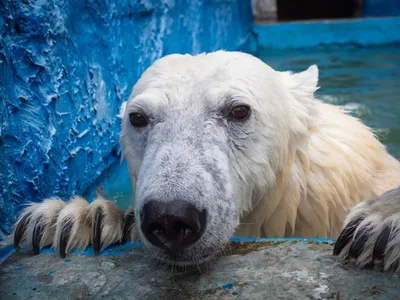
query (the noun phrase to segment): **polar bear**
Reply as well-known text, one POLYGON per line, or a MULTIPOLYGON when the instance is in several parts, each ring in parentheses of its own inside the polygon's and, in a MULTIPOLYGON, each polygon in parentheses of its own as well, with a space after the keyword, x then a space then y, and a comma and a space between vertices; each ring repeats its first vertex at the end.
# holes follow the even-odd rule
POLYGON ((400 259, 400 189, 395 189, 400 183, 400 163, 388 153, 369 128, 340 108, 319 101, 314 94, 318 87, 318 68, 314 65, 299 73, 276 71, 254 56, 240 52, 218 51, 196 55, 172 54, 159 59, 143 73, 121 111, 122 127, 120 138, 123 158, 127 161, 132 184, 135 188, 135 198, 131 209, 124 213, 112 202, 99 197, 92 204, 77 196, 67 203, 55 198, 26 207, 17 223, 14 236, 14 245, 24 244, 36 254, 41 248, 51 245, 64 257, 70 250, 83 248, 92 243, 96 253, 116 242, 139 238, 152 255, 162 261, 176 265, 200 264, 217 256, 227 244, 231 236, 258 237, 340 237, 334 252, 344 258, 353 257, 361 267, 377 258, 385 262, 385 269, 391 269, 400 259), (391 189, 376 202, 359 202, 363 200, 373 200, 391 189))

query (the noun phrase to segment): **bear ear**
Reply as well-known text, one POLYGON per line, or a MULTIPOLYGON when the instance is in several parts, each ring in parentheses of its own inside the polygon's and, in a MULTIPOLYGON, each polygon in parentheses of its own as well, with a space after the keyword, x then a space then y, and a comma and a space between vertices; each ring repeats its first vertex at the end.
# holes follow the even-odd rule
POLYGON ((294 89, 298 91, 301 90, 308 93, 314 93, 318 88, 319 71, 317 65, 311 65, 308 69, 302 72, 297 73, 287 72, 281 72, 288 84, 289 88, 294 89))
POLYGON ((294 78, 299 84, 304 85, 310 87, 317 88, 318 81, 319 77, 319 71, 317 65, 311 65, 308 69, 302 72, 298 73, 292 74, 292 78, 294 78))
POLYGON ((127 101, 124 101, 121 105, 119 112, 119 114, 117 116, 118 118, 123 119, 125 113, 127 101))

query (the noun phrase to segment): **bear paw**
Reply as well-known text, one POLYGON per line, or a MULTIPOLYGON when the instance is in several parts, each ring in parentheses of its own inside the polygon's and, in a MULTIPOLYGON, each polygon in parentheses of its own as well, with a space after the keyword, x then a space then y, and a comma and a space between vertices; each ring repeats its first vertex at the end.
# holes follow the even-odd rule
POLYGON ((333 254, 338 256, 341 261, 350 260, 360 267, 372 267, 389 271, 400 271, 400 186, 383 194, 375 201, 363 201, 354 207, 346 218, 344 228, 339 236, 335 245, 333 254))
POLYGON ((24 245, 34 254, 39 254, 41 248, 52 246, 61 257, 65 257, 67 253, 73 250, 83 250, 91 243, 96 254, 98 254, 111 244, 119 242, 124 242, 130 238, 135 237, 136 233, 134 227, 135 220, 132 208, 125 214, 120 210, 114 202, 99 198, 89 204, 87 201, 80 197, 74 197, 70 202, 66 203, 59 199, 48 199, 41 203, 35 203, 24 209, 19 220, 17 221, 14 234, 14 245, 17 247, 24 245))

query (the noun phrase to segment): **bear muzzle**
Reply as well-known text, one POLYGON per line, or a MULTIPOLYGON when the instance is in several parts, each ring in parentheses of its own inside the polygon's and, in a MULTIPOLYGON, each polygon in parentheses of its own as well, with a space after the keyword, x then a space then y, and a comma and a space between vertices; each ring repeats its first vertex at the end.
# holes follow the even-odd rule
POLYGON ((204 232, 206 225, 207 217, 207 213, 206 209, 200 210, 193 205, 184 200, 176 200, 168 202, 162 202, 155 200, 150 200, 145 203, 140 213, 141 229, 145 237, 150 243, 159 248, 174 256, 200 239, 204 232))

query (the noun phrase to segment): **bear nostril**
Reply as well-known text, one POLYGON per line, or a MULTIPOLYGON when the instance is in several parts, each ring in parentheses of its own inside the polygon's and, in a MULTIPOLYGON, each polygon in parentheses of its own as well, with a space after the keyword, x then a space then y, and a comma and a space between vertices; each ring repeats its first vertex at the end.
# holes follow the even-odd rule
POLYGON ((184 237, 188 237, 191 233, 192 234, 193 231, 188 228, 186 228, 184 232, 184 237))
POLYGON ((148 231, 152 233, 153 234, 160 234, 164 232, 164 229, 161 224, 157 223, 152 223, 149 227, 148 231))
POLYGON ((154 245, 158 247, 170 250, 177 250, 182 249, 196 242, 202 235, 204 231, 206 218, 205 210, 200 211, 192 205, 184 201, 176 200, 169 203, 164 203, 156 201, 150 201, 145 204, 141 212, 141 229, 147 240, 154 245))
POLYGON ((174 231, 179 232, 184 234, 184 236, 188 236, 188 235, 192 234, 193 230, 189 227, 188 226, 188 225, 183 223, 179 221, 174 224, 174 231))

